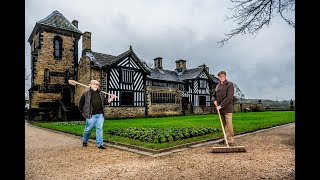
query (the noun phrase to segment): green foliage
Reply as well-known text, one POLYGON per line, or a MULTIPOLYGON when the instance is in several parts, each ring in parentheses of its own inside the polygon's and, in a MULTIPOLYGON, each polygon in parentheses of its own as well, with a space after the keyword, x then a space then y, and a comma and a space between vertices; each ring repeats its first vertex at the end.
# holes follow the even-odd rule
MULTIPOLYGON (((218 114, 209 114, 207 115, 193 115, 168 117, 146 118, 139 118, 119 120, 105 120, 103 128, 104 135, 104 139, 108 141, 113 141, 133 145, 155 149, 160 149, 197 141, 205 141, 210 139, 223 138, 218 114), (146 135, 147 136, 140 135, 138 139, 129 138, 130 132, 124 130, 127 129, 139 129, 143 128, 147 134, 151 134, 155 136, 160 133, 152 129, 167 129, 165 134, 166 142, 162 143, 159 142, 159 137, 156 139, 146 135), (211 133, 200 136, 197 135, 198 130, 195 128, 207 127, 201 131, 211 130, 211 131, 218 127, 219 132, 211 133), (182 131, 183 137, 189 137, 185 139, 181 139, 179 134, 172 131, 176 128, 180 129, 191 128, 195 129, 192 131, 182 131), (117 130, 117 134, 105 134, 111 130, 117 130), (120 134, 124 134, 124 136, 120 136, 120 134)), ((295 111, 266 111, 264 112, 258 112, 236 113, 233 114, 233 126, 235 134, 237 134, 249 132, 295 121, 295 111)), ((74 122, 33 122, 28 123, 38 126, 81 136, 82 136, 85 125, 85 121, 74 122)), ((90 138, 95 138, 95 129, 93 129, 90 138)))
POLYGON ((132 128, 107 130, 107 134, 110 134, 125 137, 132 139, 137 140, 144 142, 162 143, 166 142, 175 141, 182 139, 192 138, 193 137, 200 136, 216 132, 217 132, 221 131, 213 127, 199 127, 193 128, 194 127, 190 128, 132 128))

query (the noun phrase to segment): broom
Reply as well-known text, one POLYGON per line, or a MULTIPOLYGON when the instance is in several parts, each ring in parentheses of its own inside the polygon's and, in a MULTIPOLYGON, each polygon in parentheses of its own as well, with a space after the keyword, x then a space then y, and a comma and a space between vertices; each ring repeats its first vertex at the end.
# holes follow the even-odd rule
MULTIPOLYGON (((87 85, 85 85, 74 80, 69 79, 68 81, 69 83, 70 84, 74 86, 79 85, 89 88, 91 87, 87 85)), ((113 96, 118 97, 114 95, 106 92, 102 91, 101 92, 109 95, 113 95, 113 96)))
POLYGON ((221 117, 219 109, 217 109, 219 117, 223 132, 224 136, 224 139, 227 146, 225 147, 212 147, 212 151, 210 152, 215 153, 221 153, 238 152, 246 152, 246 150, 244 146, 229 146, 228 140, 227 140, 225 131, 221 117))

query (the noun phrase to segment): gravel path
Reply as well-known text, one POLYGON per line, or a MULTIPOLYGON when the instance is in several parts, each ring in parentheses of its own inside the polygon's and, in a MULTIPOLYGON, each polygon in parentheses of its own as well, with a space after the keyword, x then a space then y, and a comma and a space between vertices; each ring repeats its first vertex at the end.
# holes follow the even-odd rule
POLYGON ((109 147, 105 150, 101 150, 95 147, 95 144, 89 142, 89 147, 82 147, 82 139, 53 132, 30 126, 26 124, 25 129, 25 179, 30 180, 34 179, 38 180, 83 179, 134 179, 138 180, 151 179, 241 179, 295 179, 295 123, 284 126, 253 134, 235 138, 237 144, 245 146, 247 151, 246 153, 210 153, 212 145, 205 146, 194 148, 160 157, 150 157, 109 147))

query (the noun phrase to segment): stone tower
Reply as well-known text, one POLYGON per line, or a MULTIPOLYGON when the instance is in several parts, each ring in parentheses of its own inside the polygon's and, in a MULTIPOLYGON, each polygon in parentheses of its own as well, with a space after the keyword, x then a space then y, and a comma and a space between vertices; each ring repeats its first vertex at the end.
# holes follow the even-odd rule
POLYGON ((29 89, 30 107, 30 111, 31 119, 40 120, 44 118, 48 120, 55 117, 57 114, 60 118, 64 112, 70 111, 68 109, 73 103, 74 88, 68 84, 68 79, 77 79, 78 53, 78 42, 82 34, 82 33, 78 28, 78 21, 74 20, 71 22, 67 19, 58 11, 54 11, 44 19, 37 21, 33 30, 29 37, 28 41, 31 47, 31 88, 29 89))

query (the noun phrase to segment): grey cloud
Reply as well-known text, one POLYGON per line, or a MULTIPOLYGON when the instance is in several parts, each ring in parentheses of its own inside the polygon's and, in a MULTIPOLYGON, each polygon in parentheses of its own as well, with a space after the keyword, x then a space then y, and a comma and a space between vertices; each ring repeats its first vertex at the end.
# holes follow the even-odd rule
MULTIPOLYGON (((193 68, 205 63, 210 69, 210 73, 215 74, 221 70, 226 70, 228 74, 228 79, 236 83, 243 92, 247 98, 274 99, 278 97, 285 99, 294 99, 295 82, 294 78, 295 72, 294 53, 295 47, 294 31, 278 18, 273 24, 265 28, 255 37, 251 35, 237 36, 220 49, 217 43, 234 24, 229 21, 224 21, 225 17, 231 13, 227 8, 231 6, 229 1, 212 0, 202 1, 157 1, 108 1, 97 1, 88 5, 87 1, 64 1, 60 0, 44 2, 32 0, 26 2, 26 38, 28 38, 36 22, 50 14, 53 10, 58 10, 70 20, 77 19, 79 23, 79 29, 83 32, 88 31, 92 32, 92 47, 94 51, 117 55, 128 49, 130 44, 139 57, 149 63, 153 63, 153 58, 160 56, 164 58, 163 62, 164 68, 173 70, 176 66, 174 61, 181 58, 187 60, 187 68, 193 68)), ((30 46, 26 42, 26 68, 30 63, 30 46)), ((81 39, 79 45, 81 48, 81 39)))

